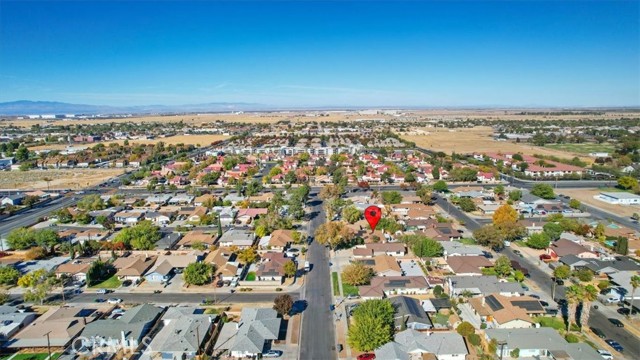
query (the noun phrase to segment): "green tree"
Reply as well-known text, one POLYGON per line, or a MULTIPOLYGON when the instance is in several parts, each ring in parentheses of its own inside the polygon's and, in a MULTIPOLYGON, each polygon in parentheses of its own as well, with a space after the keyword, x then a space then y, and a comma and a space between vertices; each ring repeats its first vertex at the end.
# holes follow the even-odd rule
POLYGON ((349 328, 347 341, 350 347, 358 351, 371 351, 387 343, 392 340, 392 329, 391 324, 380 322, 377 318, 371 317, 362 317, 353 321, 353 323, 349 328))
POLYGON ((535 184, 531 190, 531 194, 532 194, 541 198, 546 199, 553 199, 555 198, 555 194, 552 186, 548 184, 535 184))
POLYGON ((534 249, 545 249, 549 246, 550 242, 550 238, 548 234, 544 232, 542 233, 535 233, 530 236, 526 243, 527 246, 534 249))
POLYGON ((477 209, 475 204, 471 198, 464 197, 459 200, 458 204, 463 211, 467 212, 471 212, 476 210, 477 209))
POLYGON ((571 199, 569 202, 569 206, 573 209, 580 209, 581 205, 582 205, 580 201, 576 199, 571 199))
POLYGON ((355 262, 357 263, 350 264, 345 267, 342 274, 342 281, 347 284, 354 286, 365 285, 369 284, 371 279, 374 275, 373 269, 369 267, 360 262, 355 262))
POLYGON ((351 224, 353 224, 361 219, 362 219, 363 213, 353 205, 351 205, 343 208, 341 213, 342 217, 343 220, 351 224))
POLYGON ((403 226, 396 221, 395 219, 391 218, 381 218, 378 223, 376 229, 383 230, 389 233, 393 234, 399 231, 403 230, 403 226))
POLYGON ((16 285, 18 280, 21 276, 19 271, 14 268, 10 266, 0 266, 0 284, 5 285, 10 285, 8 286, 16 285))
POLYGON ((58 210, 53 213, 53 216, 57 218, 59 222, 65 224, 65 223, 69 223, 73 221, 73 218, 68 209, 68 208, 65 207, 58 210))
POLYGON ((274 299, 274 303, 273 308, 279 315, 283 316, 289 314, 293 307, 293 301, 292 297, 288 294, 283 294, 278 296, 274 299))
POLYGON ((615 248, 616 253, 623 255, 627 255, 628 253, 628 239, 623 236, 619 236, 616 241, 615 248))
POLYGON ((571 326, 575 317, 577 305, 582 301, 583 295, 583 287, 579 285, 574 284, 566 288, 565 293, 565 298, 567 302, 567 311, 568 315, 567 324, 567 332, 570 332, 571 326))
POLYGON ((414 244, 412 249, 415 255, 421 258, 428 257, 439 257, 443 255, 444 250, 442 246, 438 241, 422 236, 422 238, 414 244))
POLYGON ((594 275, 592 271, 590 269, 586 268, 582 268, 578 270, 577 270, 575 274, 578 279, 582 282, 589 282, 593 280, 594 275))
POLYGON ((439 192, 444 192, 448 191, 448 187, 445 181, 441 180, 440 180, 433 184, 433 190, 439 192))
POLYGON ((30 228, 23 228, 17 228, 11 231, 7 236, 6 241, 10 248, 17 250, 22 250, 27 249, 35 245, 35 232, 30 228))
POLYGON ((15 158, 18 162, 22 162, 28 160, 30 155, 29 152, 28 148, 21 144, 15 153, 15 158))
POLYGON ((513 270, 511 264, 511 262, 508 257, 502 255, 495 261, 494 266, 495 271, 498 276, 502 277, 506 277, 510 275, 513 270))
POLYGON ((115 268, 109 263, 98 260, 93 262, 87 271, 86 277, 87 285, 91 286, 107 279, 115 273, 115 268))
POLYGON ((517 271, 514 271, 514 279, 518 282, 523 282, 525 280, 525 276, 523 272, 519 270, 515 270, 517 271))
POLYGON ((583 305, 582 310, 581 322, 584 326, 588 325, 590 315, 591 303, 596 300, 599 293, 597 288, 594 286, 589 284, 583 287, 582 300, 583 305))
POLYGON ((59 236, 57 232, 51 229, 44 229, 34 232, 35 240, 34 238, 36 244, 44 249, 47 253, 53 253, 55 245, 59 244, 60 240, 59 236))
POLYGON ((634 188, 638 186, 638 180, 635 178, 631 176, 624 176, 619 178, 617 183, 619 188, 626 189, 630 189, 634 188))
POLYGON ((501 183, 494 188, 494 194, 500 196, 504 195, 505 193, 505 188, 501 183))
POLYGON ((402 195, 397 191, 383 191, 381 195, 382 195, 382 200, 383 204, 387 205, 390 204, 399 204, 402 200, 402 195))
POLYGON ((359 351, 371 351, 392 340, 394 315, 395 311, 389 300, 368 300, 361 303, 359 307, 353 312, 353 323, 349 328, 347 341, 350 346, 359 351))
POLYGON ((470 323, 466 321, 464 321, 460 323, 456 329, 456 332, 460 335, 464 337, 468 337, 473 334, 475 334, 475 330, 474 326, 470 323))
POLYGON ((291 260, 288 260, 284 265, 284 270, 285 274, 287 277, 291 277, 295 276, 297 271, 297 267, 295 262, 291 260))
POLYGON ((522 197, 522 192, 519 190, 514 190, 509 192, 509 199, 515 202, 515 201, 519 201, 522 197))
POLYGON ((249 182, 246 187, 245 192, 247 196, 253 196, 259 193, 263 188, 262 183, 256 180, 252 180, 254 181, 249 182))
MULTIPOLYGON (((557 267, 553 270, 553 274, 554 280, 557 280, 557 279, 562 280, 567 279, 571 274, 571 270, 569 266, 564 264, 557 267)), ((556 282, 554 281, 552 285, 552 298, 555 299, 555 296, 556 282)))
POLYGON ((548 236, 551 241, 555 241, 559 239, 561 234, 564 230, 562 226, 561 225, 557 223, 549 222, 543 226, 544 233, 548 235, 548 236))
POLYGON ((315 239, 319 243, 323 245, 328 245, 331 249, 335 249, 338 247, 351 241, 353 235, 343 222, 329 222, 319 226, 314 233, 315 239))
POLYGON ((213 265, 208 263, 202 262, 195 262, 191 263, 184 269, 183 276, 185 283, 198 286, 207 284, 211 282, 215 273, 215 269, 213 265))
POLYGON ((98 194, 92 194, 84 196, 77 204, 77 208, 87 211, 101 210, 105 208, 106 204, 98 194))
POLYGON ((219 179, 221 175, 220 172, 217 172, 213 171, 204 175, 200 180, 203 184, 211 186, 211 185, 215 185, 219 179))
POLYGON ((493 225, 486 225, 472 232, 475 239, 479 244, 484 246, 488 246, 494 249, 498 249, 503 247, 505 238, 503 233, 497 228, 493 225))
POLYGON ((252 247, 241 250, 238 254, 238 260, 243 263, 246 264, 251 264, 257 261, 259 258, 258 254, 255 248, 252 247))
POLYGON ((148 220, 144 220, 131 227, 122 229, 116 236, 114 239, 115 244, 119 242, 138 250, 150 250, 154 248, 156 243, 162 236, 158 227, 148 220))

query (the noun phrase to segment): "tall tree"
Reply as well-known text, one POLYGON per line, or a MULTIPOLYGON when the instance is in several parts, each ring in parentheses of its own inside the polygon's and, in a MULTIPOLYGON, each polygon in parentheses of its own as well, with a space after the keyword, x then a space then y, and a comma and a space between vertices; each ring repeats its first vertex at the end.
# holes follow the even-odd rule
POLYGON ((591 303, 596 300, 599 292, 597 288, 590 284, 582 287, 582 308, 581 323, 584 327, 588 326, 589 316, 590 318, 591 303))
POLYGON ((511 262, 509 258, 503 255, 502 255, 495 261, 494 265, 495 273, 501 277, 505 277, 510 275, 513 270, 511 264, 511 262))
POLYGON ((565 292, 565 298, 567 302, 568 321, 567 326, 567 332, 571 332, 571 325, 576 315, 576 310, 578 303, 582 302, 583 294, 583 290, 581 286, 575 284, 568 287, 565 292))
POLYGON ((510 223, 515 223, 518 219, 518 213, 514 208, 507 204, 506 204, 499 207, 495 212, 492 219, 495 226, 499 228, 504 225, 510 223))
POLYGON ((631 277, 630 282, 631 287, 632 287, 630 307, 630 314, 633 312, 634 304, 635 293, 638 287, 640 287, 640 277, 639 275, 635 275, 631 277))
POLYGON ((371 267, 367 266, 360 262, 356 262, 345 267, 342 274, 342 281, 347 284, 354 286, 365 285, 369 284, 374 273, 371 267))
POLYGON ((293 301, 292 297, 288 294, 283 294, 278 296, 274 299, 274 303, 273 308, 279 315, 284 316, 289 314, 293 307, 293 301))

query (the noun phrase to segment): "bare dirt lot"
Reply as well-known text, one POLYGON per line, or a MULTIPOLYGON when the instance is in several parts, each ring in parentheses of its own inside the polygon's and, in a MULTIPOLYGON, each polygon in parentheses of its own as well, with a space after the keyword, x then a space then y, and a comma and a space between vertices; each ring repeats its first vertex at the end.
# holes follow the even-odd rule
POLYGON ((563 189, 558 191, 561 194, 567 195, 580 201, 581 202, 598 208, 616 215, 621 216, 629 217, 636 213, 640 213, 640 206, 626 206, 610 204, 593 198, 593 196, 597 195, 602 191, 598 189, 563 189))
MULTIPOLYGON (((471 153, 475 152, 486 153, 508 152, 513 153, 519 152, 529 155, 537 154, 546 155, 551 155, 563 158, 573 158, 576 154, 571 154, 564 151, 534 146, 527 144, 518 143, 507 141, 497 141, 492 139, 493 131, 491 127, 475 127, 473 128, 450 129, 444 128, 422 128, 418 130, 425 132, 421 135, 401 135, 402 138, 416 143, 417 146, 447 153, 471 153)), ((592 162, 594 160, 587 157, 581 157, 581 159, 588 162, 592 162)))
POLYGON ((0 188, 7 189, 27 189, 31 190, 40 189, 44 190, 48 188, 55 189, 78 189, 95 185, 115 176, 122 174, 124 169, 72 169, 66 170, 58 169, 55 170, 8 171, 0 173, 0 188), (52 180, 47 184, 46 178, 52 180))
MULTIPOLYGON (((198 145, 203 146, 208 145, 215 141, 223 140, 229 137, 221 135, 211 135, 199 134, 197 135, 180 135, 163 138, 157 138, 148 140, 144 139, 138 140, 129 140, 130 145, 137 144, 155 144, 159 142, 163 142, 167 145, 185 144, 186 145, 198 145)), ((68 147, 70 144, 52 144, 50 145, 45 145, 30 147, 29 150, 62 150, 68 147)), ((76 144, 72 146, 78 147, 87 146, 91 147, 97 144, 101 143, 107 146, 112 143, 124 144, 124 140, 114 140, 110 141, 107 141, 83 144, 76 144)))

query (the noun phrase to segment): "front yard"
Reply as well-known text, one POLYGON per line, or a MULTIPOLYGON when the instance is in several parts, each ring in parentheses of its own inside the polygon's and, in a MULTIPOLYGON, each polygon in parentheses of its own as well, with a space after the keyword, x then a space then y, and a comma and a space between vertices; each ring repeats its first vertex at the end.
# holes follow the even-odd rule
POLYGON ((116 275, 113 275, 113 276, 102 282, 91 286, 91 288, 115 289, 121 286, 121 282, 116 275))

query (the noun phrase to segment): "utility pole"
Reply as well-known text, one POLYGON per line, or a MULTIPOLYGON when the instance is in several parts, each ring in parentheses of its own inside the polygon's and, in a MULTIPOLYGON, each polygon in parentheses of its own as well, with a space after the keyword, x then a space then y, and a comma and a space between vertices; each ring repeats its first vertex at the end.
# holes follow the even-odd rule
POLYGON ((47 344, 48 356, 47 360, 51 360, 51 354, 50 337, 50 332, 52 331, 50 331, 45 334, 45 335, 47 339, 47 344))
POLYGON ((500 360, 503 360, 503 350, 504 346, 508 343, 507 342, 503 340, 499 342, 498 343, 499 347, 500 345, 500 360))

